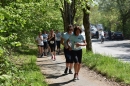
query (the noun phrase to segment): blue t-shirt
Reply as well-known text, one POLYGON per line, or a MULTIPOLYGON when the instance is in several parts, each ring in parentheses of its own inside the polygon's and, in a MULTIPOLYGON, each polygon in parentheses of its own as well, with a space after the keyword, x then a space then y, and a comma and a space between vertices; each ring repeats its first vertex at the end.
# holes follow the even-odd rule
POLYGON ((48 34, 44 34, 42 35, 43 37, 43 42, 47 42, 48 34))
POLYGON ((61 39, 61 33, 56 33, 56 41, 60 41, 61 39))
POLYGON ((62 37, 64 40, 64 44, 67 48, 68 44, 67 46, 67 41, 72 34, 68 34, 68 32, 64 32, 66 33, 63 33, 62 37))
POLYGON ((80 35, 76 36, 74 34, 69 37, 69 38, 71 45, 72 50, 80 50, 81 48, 81 46, 77 47, 76 48, 75 43, 83 43, 84 39, 85 40, 83 36, 84 35, 78 34, 80 35))

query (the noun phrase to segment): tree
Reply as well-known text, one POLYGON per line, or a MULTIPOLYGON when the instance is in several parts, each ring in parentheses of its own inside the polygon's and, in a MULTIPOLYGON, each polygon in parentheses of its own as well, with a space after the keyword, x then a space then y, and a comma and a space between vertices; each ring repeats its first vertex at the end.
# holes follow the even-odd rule
POLYGON ((104 15, 105 12, 107 16, 112 16, 108 19, 111 20, 110 23, 110 25, 116 25, 116 29, 122 31, 123 31, 123 33, 125 37, 130 35, 127 33, 130 33, 130 32, 128 32, 130 27, 128 27, 129 23, 128 20, 129 22, 130 14, 130 1, 128 0, 100 0, 99 3, 100 11, 101 9, 104 15), (112 17, 116 16, 115 17, 115 18, 112 17), (116 14, 113 14, 114 13, 116 14))
POLYGON ((68 0, 70 1, 64 0, 63 1, 61 0, 60 1, 62 5, 62 7, 60 9, 61 12, 64 25, 64 31, 67 31, 67 26, 71 24, 73 25, 74 23, 74 19, 76 11, 76 7, 75 6, 76 4, 76 0, 68 0))
POLYGON ((126 24, 128 20, 130 17, 130 1, 128 0, 116 0, 118 9, 120 14, 120 18, 122 23, 122 29, 124 36, 126 36, 127 28, 126 29, 126 24))
POLYGON ((86 48, 87 46, 86 51, 92 51, 92 44, 90 34, 90 27, 89 16, 89 12, 87 11, 90 11, 90 6, 89 8, 88 4, 85 4, 85 7, 83 9, 83 15, 84 13, 83 18, 83 24, 85 29, 85 33, 87 45, 86 48))

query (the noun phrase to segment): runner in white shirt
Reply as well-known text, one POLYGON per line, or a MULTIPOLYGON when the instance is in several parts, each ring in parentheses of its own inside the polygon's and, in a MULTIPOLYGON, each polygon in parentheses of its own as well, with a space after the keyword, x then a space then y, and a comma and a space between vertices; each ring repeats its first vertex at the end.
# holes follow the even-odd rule
POLYGON ((42 57, 43 53, 43 45, 44 47, 43 39, 42 32, 39 32, 39 34, 36 38, 37 46, 38 44, 38 49, 39 57, 42 57))

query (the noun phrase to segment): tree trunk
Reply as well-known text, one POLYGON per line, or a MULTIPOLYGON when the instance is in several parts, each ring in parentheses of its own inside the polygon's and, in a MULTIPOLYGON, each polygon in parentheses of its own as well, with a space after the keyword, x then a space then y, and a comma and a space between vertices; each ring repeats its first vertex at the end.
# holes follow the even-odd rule
POLYGON ((0 0, 2 8, 3 7, 6 5, 6 0, 0 0))
POLYGON ((126 28, 125 27, 126 23, 126 19, 124 17, 122 20, 122 29, 124 37, 126 37, 125 33, 126 35, 126 28))
POLYGON ((60 9, 61 12, 64 25, 64 31, 67 31, 68 24, 69 26, 71 24, 72 26, 74 22, 75 12, 76 14, 75 4, 75 0, 72 0, 72 3, 69 3, 65 0, 64 1, 63 9, 64 10, 60 9))
POLYGON ((84 13, 83 18, 83 23, 85 30, 86 42, 87 42, 86 51, 92 51, 92 45, 90 31, 90 26, 89 17, 89 13, 87 13, 87 10, 90 10, 90 7, 86 5, 86 10, 84 7, 83 11, 83 15, 84 13))

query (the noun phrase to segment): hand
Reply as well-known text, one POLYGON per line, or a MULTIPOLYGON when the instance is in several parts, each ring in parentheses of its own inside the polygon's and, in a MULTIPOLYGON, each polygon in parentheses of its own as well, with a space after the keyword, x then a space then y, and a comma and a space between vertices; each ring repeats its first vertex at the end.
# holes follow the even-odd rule
POLYGON ((67 48, 69 47, 64 44, 65 49, 69 49, 67 48))
POLYGON ((70 46, 69 48, 70 52, 72 49, 70 46))
POLYGON ((75 44, 77 48, 78 47, 80 46, 80 43, 77 43, 75 44))

